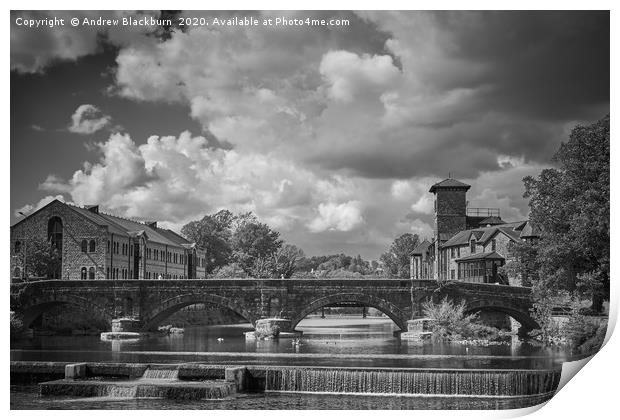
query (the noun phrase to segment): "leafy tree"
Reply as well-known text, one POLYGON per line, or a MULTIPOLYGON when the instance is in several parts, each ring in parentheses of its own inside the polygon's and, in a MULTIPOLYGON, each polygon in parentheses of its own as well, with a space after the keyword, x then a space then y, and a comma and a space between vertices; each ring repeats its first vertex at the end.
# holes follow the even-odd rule
POLYGON ((609 298, 610 194, 609 161, 610 154, 609 115, 590 126, 576 126, 572 131, 568 142, 562 144, 554 158, 558 164, 557 168, 543 170, 537 178, 525 177, 525 197, 530 199, 530 220, 541 229, 541 238, 537 245, 537 262, 540 266, 540 273, 534 284, 534 290, 563 290, 591 298, 593 311, 601 311, 603 300, 609 298))
POLYGON ((37 238, 33 238, 28 240, 23 246, 15 264, 24 268, 23 276, 28 279, 39 278, 59 278, 62 264, 60 252, 52 242, 37 238))
POLYGON ((537 281, 539 277, 540 265, 537 258, 538 252, 536 245, 530 242, 511 242, 508 246, 508 251, 512 257, 507 262, 504 266, 500 267, 501 272, 509 275, 510 277, 519 278, 520 282, 519 286, 531 287, 533 281, 537 281))
POLYGON ((290 278, 296 270, 299 263, 304 257, 304 252, 299 248, 294 245, 286 244, 276 251, 273 257, 274 261, 274 277, 290 278))
POLYGON ((419 243, 419 238, 417 234, 406 233, 395 239, 386 253, 382 254, 380 259, 384 263, 387 275, 399 278, 409 278, 410 259, 409 255, 419 243))
POLYGON ((206 264, 206 272, 211 273, 218 268, 224 266, 230 262, 232 255, 232 249, 230 244, 230 240, 232 235, 232 225, 235 218, 231 212, 227 210, 222 210, 214 214, 205 216, 201 220, 189 222, 182 228, 181 233, 188 239, 206 250, 207 259, 206 264))
POLYGON ((252 221, 248 221, 239 225, 233 234, 231 240, 231 244, 233 252, 233 259, 252 277, 264 278, 269 271, 273 268, 272 263, 273 256, 280 248, 283 242, 279 237, 279 232, 273 230, 267 225, 263 223, 252 221))
POLYGON ((246 278, 247 274, 239 264, 235 263, 231 263, 224 266, 217 268, 214 272, 211 277, 214 278, 228 279, 229 278, 246 278))

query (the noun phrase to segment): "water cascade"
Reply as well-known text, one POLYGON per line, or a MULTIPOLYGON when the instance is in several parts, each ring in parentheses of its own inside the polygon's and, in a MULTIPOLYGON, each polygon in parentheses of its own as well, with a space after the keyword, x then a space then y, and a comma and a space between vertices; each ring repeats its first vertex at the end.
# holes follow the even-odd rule
POLYGON ((157 398, 190 400, 219 399, 231 396, 236 393, 237 384, 232 381, 214 379, 192 380, 179 380, 179 368, 172 367, 156 368, 147 367, 142 376, 136 379, 122 380, 114 379, 81 377, 73 379, 67 378, 60 380, 41 383, 39 386, 41 395, 67 395, 83 397, 105 397, 115 399, 144 398, 157 398))
POLYGON ((153 369, 149 367, 145 371, 141 379, 144 380, 178 380, 178 375, 179 373, 178 368, 170 369, 153 369))
POLYGON ((561 372, 554 370, 424 370, 413 369, 397 370, 375 369, 336 369, 302 368, 290 367, 292 368, 268 369, 265 374, 265 390, 282 392, 349 393, 395 394, 404 395, 448 395, 471 396, 521 396, 542 394, 556 391, 561 372))

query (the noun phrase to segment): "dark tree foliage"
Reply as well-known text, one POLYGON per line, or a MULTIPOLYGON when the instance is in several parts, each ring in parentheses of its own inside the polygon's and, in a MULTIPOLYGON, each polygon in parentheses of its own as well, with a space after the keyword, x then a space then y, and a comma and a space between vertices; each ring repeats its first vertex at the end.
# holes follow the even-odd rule
POLYGON ((538 252, 537 247, 534 243, 528 242, 511 242, 508 246, 508 250, 511 256, 507 263, 499 269, 503 272, 511 275, 509 276, 521 279, 520 285, 526 287, 531 287, 534 282, 538 281, 540 268, 540 264, 537 258, 538 252))
POLYGON ((280 233, 272 230, 268 225, 258 222, 248 222, 240 225, 233 234, 231 240, 231 245, 233 252, 233 258, 251 277, 264 278, 272 277, 273 267, 273 258, 284 242, 279 239, 280 233))
POLYGON ((609 164, 610 160, 609 115, 588 127, 579 125, 573 129, 568 142, 562 144, 555 156, 558 168, 543 170, 537 178, 525 177, 525 197, 530 199, 530 220, 541 229, 541 238, 537 245, 537 262, 540 266, 540 277, 533 285, 535 293, 542 294, 560 290, 592 299, 592 309, 600 311, 603 299, 609 298, 610 197, 610 178, 609 164))
POLYGON ((409 278, 410 259, 409 255, 419 243, 419 238, 417 234, 406 233, 395 239, 387 252, 381 255, 381 260, 384 264, 387 275, 399 278, 409 278))
POLYGON ((56 278, 61 269, 61 256, 56 246, 50 242, 42 239, 32 239, 25 243, 18 257, 20 260, 18 264, 20 266, 25 267, 25 271, 22 275, 27 279, 46 278, 56 278))
POLYGON ((205 216, 201 220, 189 222, 182 228, 181 233, 188 239, 207 251, 207 265, 206 267, 207 273, 211 273, 218 268, 224 266, 230 262, 232 257, 232 248, 230 244, 232 233, 232 225, 235 218, 231 212, 227 210, 222 210, 217 213, 205 216))

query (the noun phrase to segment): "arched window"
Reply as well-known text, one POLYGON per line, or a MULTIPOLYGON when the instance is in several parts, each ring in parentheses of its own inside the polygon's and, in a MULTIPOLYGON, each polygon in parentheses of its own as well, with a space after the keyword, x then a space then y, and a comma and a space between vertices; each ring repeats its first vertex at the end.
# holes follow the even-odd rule
POLYGON ((14 252, 16 253, 20 253, 21 251, 21 243, 20 241, 16 241, 14 245, 14 252))
POLYGON ((89 252, 94 253, 96 249, 96 244, 95 240, 90 240, 89 245, 89 252))
POLYGON ((88 277, 90 280, 94 280, 95 278, 95 271, 94 267, 90 267, 88 271, 88 277))
POLYGON ((48 222, 48 240, 55 246, 58 251, 62 252, 63 228, 62 221, 59 216, 55 216, 50 218, 48 222))
POLYGON ((88 243, 86 239, 85 239, 81 241, 81 251, 85 253, 88 251, 88 243))
POLYGON ((81 278, 82 280, 86 280, 87 278, 87 271, 86 267, 82 267, 81 270, 81 278))

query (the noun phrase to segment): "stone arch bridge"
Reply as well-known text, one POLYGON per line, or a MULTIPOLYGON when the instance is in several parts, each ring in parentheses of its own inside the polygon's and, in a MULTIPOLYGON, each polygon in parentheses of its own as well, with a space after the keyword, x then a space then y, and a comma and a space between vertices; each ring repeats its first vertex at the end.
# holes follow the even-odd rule
POLYGON ((15 284, 11 285, 11 309, 21 316, 25 327, 29 327, 40 315, 57 305, 64 304, 79 308, 109 321, 120 316, 132 316, 139 320, 138 329, 142 331, 154 330, 175 312, 191 304, 205 303, 212 304, 232 310, 254 325, 259 319, 275 317, 290 319, 292 330, 307 315, 325 306, 335 306, 339 304, 366 306, 378 309, 394 321, 401 330, 407 330, 407 320, 422 316, 422 304, 429 299, 437 302, 446 297, 456 302, 464 301, 468 312, 493 311, 509 315, 522 325, 522 332, 539 327, 529 314, 532 306, 530 288, 500 285, 457 282, 439 282, 432 280, 365 279, 265 279, 214 279, 210 280, 49 280, 15 284))

